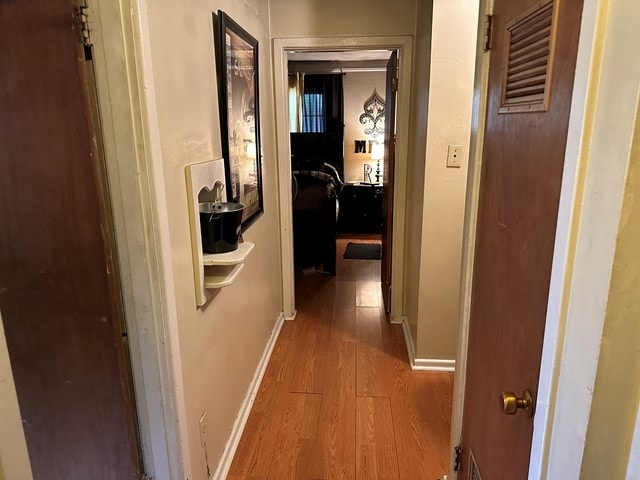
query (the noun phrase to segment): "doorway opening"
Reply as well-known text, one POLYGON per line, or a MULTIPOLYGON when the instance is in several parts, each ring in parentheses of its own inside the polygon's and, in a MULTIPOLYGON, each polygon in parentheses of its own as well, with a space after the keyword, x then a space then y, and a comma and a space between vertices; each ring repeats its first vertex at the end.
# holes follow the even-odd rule
MULTIPOLYGON (((335 61, 378 61, 378 66, 369 65, 369 69, 376 68, 380 70, 380 62, 394 50, 398 52, 397 103, 398 114, 396 147, 391 149, 396 154, 395 179, 389 184, 398 194, 391 197, 393 209, 397 214, 388 238, 393 238, 393 245, 388 254, 390 267, 389 278, 394 287, 389 296, 388 308, 392 323, 401 323, 403 311, 402 298, 404 234, 404 224, 408 137, 409 90, 410 86, 412 45, 411 37, 329 37, 325 38, 304 38, 274 39, 275 82, 279 176, 279 190, 282 238, 281 251, 283 267, 283 308, 286 318, 295 319, 294 213, 292 200, 299 187, 292 178, 292 152, 296 161, 296 155, 293 149, 298 147, 292 137, 291 120, 295 107, 290 110, 290 95, 289 62, 291 54, 296 62, 318 62, 317 58, 324 56, 324 62, 334 62, 331 67, 343 76, 349 65, 336 65, 335 61)), ((383 160, 373 165, 366 134, 362 131, 362 138, 344 139, 339 161, 329 169, 331 177, 339 176, 342 183, 348 179, 357 184, 370 184, 371 189, 365 192, 376 192, 375 185, 380 185, 388 177, 382 169, 387 168, 383 160), (357 161, 352 161, 352 157, 356 157, 356 148, 364 150, 357 161), (347 155, 348 150, 353 150, 353 154, 347 155)), ((323 250, 327 258, 321 259, 322 269, 331 273, 325 266, 335 255, 327 241, 323 250)), ((368 95, 374 97, 369 105, 374 105, 376 96, 384 97, 382 93, 372 91, 368 95)), ((306 129, 314 128, 312 120, 308 119, 306 129)), ((308 253, 318 255, 318 249, 310 248, 308 253)), ((300 131, 298 136, 304 141, 306 131, 300 131)), ((312 95, 309 95, 307 109, 311 108, 312 95)), ((378 114, 377 107, 373 107, 371 116, 378 114)), ((313 262, 313 258, 306 258, 302 263, 313 262)), ((343 222, 338 215, 335 221, 338 229, 338 221, 343 222)), ((329 148, 326 143, 317 150, 329 148)), ((305 100, 303 96, 300 103, 301 109, 305 100)), ((360 108, 364 114, 364 100, 360 108)), ((321 239, 314 237, 315 242, 319 243, 321 239)), ((302 124, 302 114, 298 123, 302 124)), ((327 70, 327 64, 322 67, 327 70)))
MULTIPOLYGON (((397 59, 397 51, 382 50, 321 51, 287 51, 287 86, 289 113, 288 129, 290 137, 292 198, 293 257, 297 280, 302 274, 338 275, 336 257, 344 253, 344 246, 337 247, 337 239, 357 235, 369 235, 379 260, 385 255, 379 243, 388 243, 392 238, 385 238, 385 225, 392 220, 383 218, 383 212, 393 212, 384 202, 393 203, 392 189, 387 179, 393 178, 393 165, 389 158, 390 146, 385 153, 385 146, 393 141, 395 129, 395 93, 392 82, 397 76, 397 61, 388 66, 391 57, 397 59)), ((353 243, 352 248, 358 250, 366 247, 361 243, 353 243)))

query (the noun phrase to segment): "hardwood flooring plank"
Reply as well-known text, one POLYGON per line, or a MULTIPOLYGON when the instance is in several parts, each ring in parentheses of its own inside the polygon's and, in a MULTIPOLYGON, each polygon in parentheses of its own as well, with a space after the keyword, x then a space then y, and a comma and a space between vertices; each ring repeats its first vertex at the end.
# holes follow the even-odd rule
MULTIPOLYGON (((360 263, 358 263, 357 273, 356 277, 357 281, 367 281, 380 282, 380 260, 356 260, 360 263)), ((369 243, 380 243, 378 242, 366 242, 369 243)))
POLYGON ((392 397, 393 389, 393 380, 394 358, 390 358, 385 351, 379 317, 379 309, 358 307, 357 312, 358 340, 357 347, 356 396, 392 397))
POLYGON ((289 389, 290 392, 305 393, 322 393, 322 387, 324 376, 324 369, 322 364, 323 354, 318 352, 322 347, 323 339, 315 333, 310 333, 301 338, 297 345, 296 353, 297 361, 296 366, 289 389))
POLYGON ((430 452, 428 464, 438 475, 444 473, 449 468, 449 445, 451 426, 453 383, 453 374, 446 372, 419 372, 424 374, 414 376, 411 380, 411 401, 416 407, 419 421, 427 435, 430 452))
POLYGON ((245 431, 250 431, 253 435, 243 435, 239 443, 227 478, 248 478, 249 474, 258 460, 257 457, 260 447, 260 443, 267 429, 267 423, 265 419, 265 414, 261 412, 252 411, 246 424, 245 431))
POLYGON ((339 280, 336 284, 335 304, 333 305, 351 306, 355 307, 355 295, 356 281, 347 281, 339 280))
POLYGON ((393 423, 390 400, 386 398, 358 397, 356 401, 356 436, 357 440, 356 479, 398 479, 399 475, 396 449, 393 432, 393 423))
POLYGON ((265 412, 265 413, 270 411, 274 396, 283 385, 289 385, 293 370, 293 350, 291 340, 279 338, 275 345, 253 405, 252 411, 265 412))
POLYGON ((339 339, 343 341, 348 341, 353 342, 357 341, 357 327, 355 297, 355 282, 340 282, 336 294, 336 302, 334 306, 331 329, 331 336, 339 339))
POLYGON ((246 425, 244 431, 251 434, 243 434, 240 441, 230 469, 230 475, 243 475, 253 480, 267 478, 276 446, 275 442, 282 422, 280 411, 284 410, 287 399, 287 395, 295 364, 294 357, 295 351, 293 347, 296 336, 296 328, 302 325, 287 321, 282 328, 268 364, 246 425))
POLYGON ((313 304, 314 306, 327 305, 333 306, 335 302, 336 288, 337 284, 337 280, 332 276, 323 276, 325 281, 321 282, 317 290, 315 290, 313 304))
POLYGON ((332 373, 327 376, 322 401, 318 431, 318 440, 316 444, 312 462, 314 479, 355 479, 355 459, 356 453, 355 438, 356 432, 355 407, 355 343, 342 341, 334 338, 330 344, 327 360, 327 371, 332 373))
POLYGON ((362 307, 356 307, 356 320, 357 326, 358 342, 374 347, 382 348, 383 344, 383 338, 380 317, 380 308, 362 307))
POLYGON ((417 478, 439 478, 448 471, 449 464, 449 444, 451 407, 453 383, 451 374, 443 372, 413 372, 399 389, 395 400, 392 404, 392 412, 395 429, 395 440, 397 447, 400 478, 410 480, 417 478))
POLYGON ((356 280, 356 306, 361 307, 382 307, 381 285, 379 281, 371 280, 356 280))
POLYGON ((313 291, 317 288, 316 285, 317 280, 313 278, 316 275, 310 276, 300 274, 296 274, 295 279, 296 288, 295 291, 295 302, 298 312, 308 309, 311 305, 313 301, 313 291))
POLYGON ((322 393, 324 384, 327 351, 331 332, 333 305, 319 307, 316 314, 304 320, 306 324, 302 326, 302 330, 295 340, 295 367, 291 379, 289 391, 301 393, 322 393))
POLYGON ((383 341, 384 344, 391 343, 401 344, 406 346, 403 329, 401 324, 393 324, 389 322, 388 315, 385 313, 383 308, 381 308, 380 317, 381 326, 383 341))
POLYGON ((348 243, 352 239, 338 239, 336 242, 336 277, 341 281, 355 282, 357 280, 358 272, 358 264, 356 260, 343 259, 343 256, 348 243))
POLYGON ((283 420, 279 434, 276 447, 268 477, 270 479, 311 478, 307 469, 309 465, 299 459, 309 452, 308 448, 303 448, 311 441, 316 441, 322 395, 310 394, 288 393, 286 407, 283 413, 283 420))
POLYGON ((252 479, 267 479, 271 469, 277 446, 277 442, 284 420, 282 413, 286 407, 288 393, 279 388, 271 398, 270 411, 266 413, 252 410, 229 471, 229 475, 242 475, 252 479))
POLYGON ((413 372, 409 363, 405 346, 397 343, 384 344, 384 351, 386 358, 386 366, 387 370, 386 375, 389 380, 391 393, 390 396, 393 400, 405 394, 407 386, 416 372, 413 372))
POLYGON ((296 278, 296 284, 302 287, 296 288, 295 297, 297 309, 309 309, 315 306, 324 305, 333 305, 336 291, 336 287, 337 281, 335 276, 317 273, 309 275, 298 275, 296 278))
MULTIPOLYGON (((342 260, 344 261, 339 261, 336 270, 336 277, 343 281, 356 282, 358 274, 357 267, 356 260, 342 260)), ((341 256, 344 251, 344 247, 340 253, 341 256)))

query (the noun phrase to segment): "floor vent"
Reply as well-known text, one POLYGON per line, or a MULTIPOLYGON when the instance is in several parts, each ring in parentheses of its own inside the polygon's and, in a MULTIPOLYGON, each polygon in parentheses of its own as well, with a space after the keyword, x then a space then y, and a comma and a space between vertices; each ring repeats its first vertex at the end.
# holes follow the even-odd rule
POLYGON ((482 480, 474 455, 472 450, 470 450, 469 463, 469 479, 467 480, 482 480))
POLYGON ((503 62, 502 99, 499 113, 505 113, 547 111, 549 106, 551 79, 553 60, 555 31, 557 22, 554 13, 558 0, 546 0, 536 4, 510 21, 506 24, 505 53, 503 62))

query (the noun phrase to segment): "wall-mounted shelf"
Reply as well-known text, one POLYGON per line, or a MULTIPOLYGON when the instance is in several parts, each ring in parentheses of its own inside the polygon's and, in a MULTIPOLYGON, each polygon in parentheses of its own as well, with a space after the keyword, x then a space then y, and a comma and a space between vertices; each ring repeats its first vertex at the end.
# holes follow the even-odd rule
POLYGON ((215 254, 203 254, 204 276, 204 288, 209 289, 223 288, 231 284, 236 278, 244 266, 244 262, 249 255, 254 250, 255 244, 248 242, 238 244, 237 250, 230 252, 215 254))
POLYGON ((203 254, 203 264, 206 266, 225 266, 243 263, 245 260, 253 250, 255 245, 249 242, 239 243, 237 250, 230 252, 218 254, 203 254))
MULTIPOLYGON (((237 277, 244 267, 243 263, 254 248, 254 244, 248 242, 239 244, 238 249, 232 252, 217 254, 203 254, 198 205, 199 201, 209 201, 218 181, 223 185, 225 181, 224 163, 223 159, 218 159, 195 164, 187 165, 185 172, 187 188, 194 274, 196 305, 201 306, 205 305, 211 295, 208 289, 218 289, 230 285, 237 277)), ((221 190, 221 197, 226 199, 226 190, 223 186, 221 190)))
POLYGON ((223 269, 217 267, 215 271, 211 271, 205 267, 204 284, 205 289, 217 289, 225 287, 231 284, 237 277, 244 267, 244 264, 241 263, 229 266, 230 268, 223 269))

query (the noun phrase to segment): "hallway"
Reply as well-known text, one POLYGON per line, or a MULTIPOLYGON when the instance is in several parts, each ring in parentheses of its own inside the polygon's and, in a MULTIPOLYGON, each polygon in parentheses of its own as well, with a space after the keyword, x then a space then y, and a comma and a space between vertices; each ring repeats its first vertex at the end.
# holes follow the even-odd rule
POLYGON ((379 275, 380 262, 376 260, 346 260, 341 257, 348 241, 372 241, 368 240, 339 239, 337 245, 337 275, 332 277, 321 275, 297 276, 296 281, 296 303, 298 310, 296 320, 284 323, 270 360, 227 479, 278 479, 391 478, 436 480, 448 470, 453 374, 410 370, 407 358, 402 326, 387 323, 382 304, 379 275))

